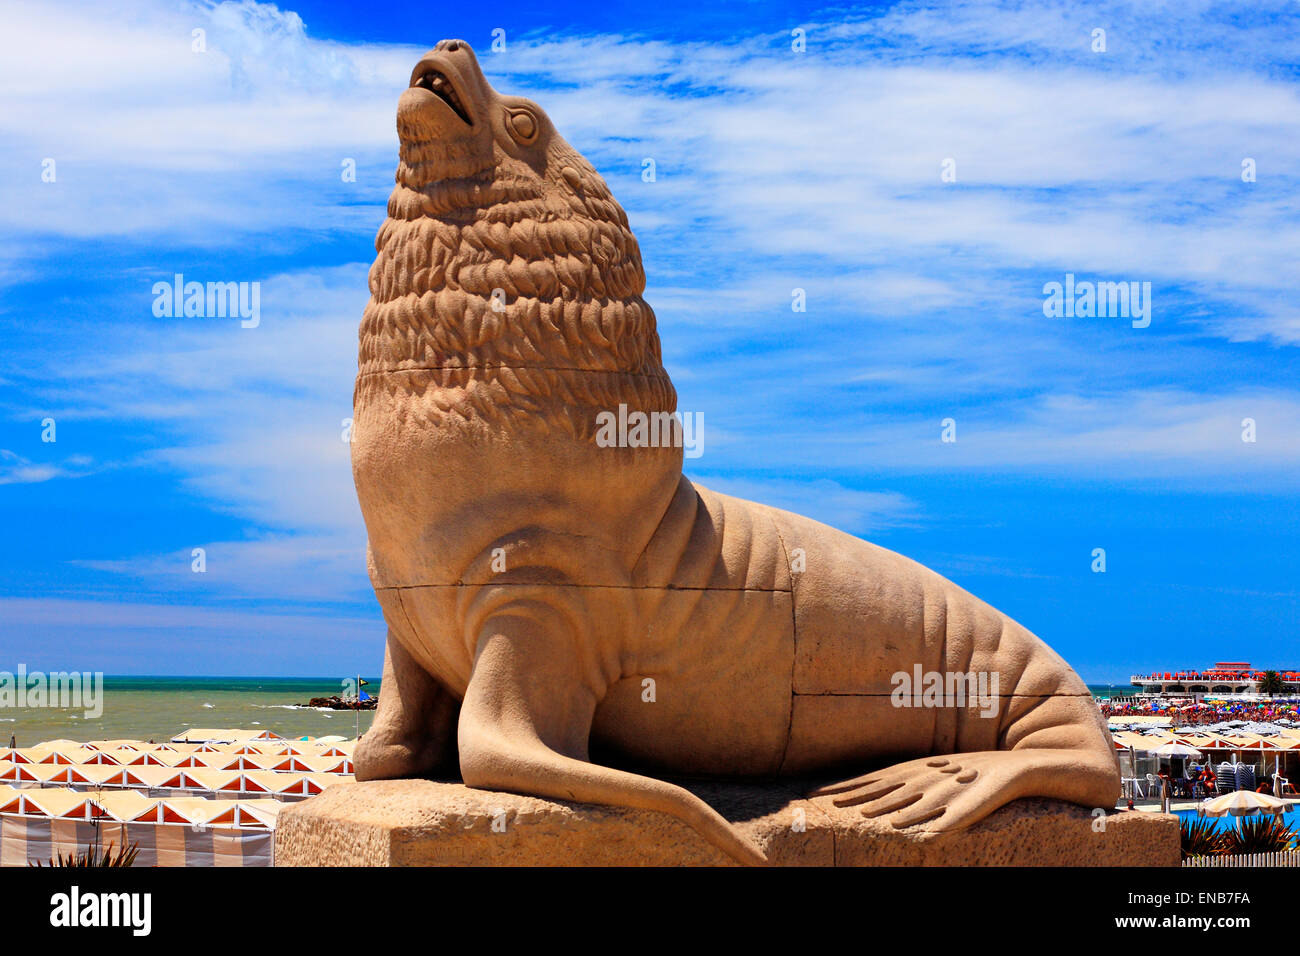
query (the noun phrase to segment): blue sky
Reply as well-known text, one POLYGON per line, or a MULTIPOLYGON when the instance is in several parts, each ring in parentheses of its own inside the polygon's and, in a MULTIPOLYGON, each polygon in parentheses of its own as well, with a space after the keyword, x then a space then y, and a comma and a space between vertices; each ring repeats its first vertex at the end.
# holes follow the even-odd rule
POLYGON ((637 232, 681 409, 704 414, 705 452, 687 471, 712 487, 806 513, 924 562, 1028 625, 1093 681, 1121 680, 1134 671, 1235 659, 1300 666, 1295 630, 1300 529, 1300 309, 1297 305, 1300 5, 1196 3, 600 4, 214 4, 140 2, 127 15, 110 3, 0 4, 0 336, 0 665, 116 673, 336 675, 378 670, 384 631, 364 570, 364 536, 340 430, 350 405, 365 278, 396 161, 394 105, 419 54, 445 36, 469 40, 500 91, 532 96, 609 181, 637 232), (1044 316, 1042 286, 1064 278, 1152 283, 1152 322, 1044 316), (152 285, 178 272, 193 280, 261 283, 261 320, 154 317, 152 285), (957 442, 939 441, 944 418, 956 420, 957 442), (807 312, 791 312, 794 288, 806 290, 807 312), (1091 571, 1093 549, 1106 549, 1106 573, 1091 571), (206 549, 207 572, 190 571, 196 547, 206 549), (57 442, 42 442, 43 419, 55 419, 57 442), (1256 421, 1256 442, 1241 441, 1244 418, 1256 421))

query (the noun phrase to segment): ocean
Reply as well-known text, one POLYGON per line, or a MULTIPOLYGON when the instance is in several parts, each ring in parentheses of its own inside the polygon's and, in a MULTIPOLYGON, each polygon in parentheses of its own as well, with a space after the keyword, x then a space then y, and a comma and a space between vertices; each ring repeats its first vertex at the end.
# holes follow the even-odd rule
MULTIPOLYGON (((208 677, 118 677, 104 677, 102 715, 88 718, 81 709, 0 707, 0 746, 7 745, 12 734, 20 747, 60 738, 79 740, 130 738, 162 742, 193 728, 265 728, 285 737, 340 735, 351 739, 368 728, 375 712, 336 711, 303 707, 311 698, 340 694, 344 690, 336 678, 208 677)), ((1096 697, 1134 693, 1130 685, 1097 685, 1088 685, 1096 697)), ((380 681, 376 678, 364 689, 371 694, 381 693, 380 681)))
MULTIPOLYGON (((368 728, 375 711, 334 711, 300 706, 312 698, 344 693, 337 678, 160 677, 104 677, 101 716, 89 718, 81 708, 0 707, 0 746, 7 746, 12 734, 20 747, 58 738, 77 740, 130 738, 163 742, 191 728, 257 728, 271 730, 284 737, 340 735, 351 739, 368 728)), ((374 695, 381 691, 377 677, 364 690, 374 695)))

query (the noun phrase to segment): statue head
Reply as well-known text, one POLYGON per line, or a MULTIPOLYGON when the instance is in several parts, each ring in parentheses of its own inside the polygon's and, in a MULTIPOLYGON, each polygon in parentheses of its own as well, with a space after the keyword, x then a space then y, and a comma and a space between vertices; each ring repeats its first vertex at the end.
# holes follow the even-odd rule
POLYGON ((602 211, 625 226, 627 219, 592 166, 559 135, 546 112, 528 98, 499 94, 486 79, 470 46, 462 40, 443 40, 421 58, 412 70, 409 87, 399 98, 397 120, 402 160, 398 180, 413 189, 436 194, 439 184, 456 193, 457 185, 478 186, 480 202, 544 198, 552 192, 578 199, 591 198, 612 204, 612 209, 602 211))
POLYGON ((552 433, 558 429, 589 441, 595 416, 602 410, 673 411, 677 397, 661 363, 654 313, 642 298, 645 282, 639 248, 625 214, 594 167, 559 135, 547 114, 528 98, 498 94, 484 75, 468 43, 445 39, 417 61, 397 108, 400 160, 386 220, 376 239, 377 257, 370 273, 371 300, 361 328, 360 388, 375 387, 369 377, 400 371, 438 384, 433 400, 480 420, 497 420, 506 412, 552 433))

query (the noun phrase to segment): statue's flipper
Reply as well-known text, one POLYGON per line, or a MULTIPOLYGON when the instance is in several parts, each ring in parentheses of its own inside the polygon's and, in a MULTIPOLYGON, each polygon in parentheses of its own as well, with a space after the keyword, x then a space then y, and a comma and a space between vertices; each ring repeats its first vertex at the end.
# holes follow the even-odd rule
POLYGON ((836 807, 860 806, 864 817, 887 817, 896 829, 922 824, 931 832, 947 832, 965 828, 1010 802, 1021 797, 1042 796, 1109 810, 1114 806, 1110 768, 1090 752, 1066 749, 1044 750, 1020 750, 961 753, 910 760, 860 777, 813 791, 810 797, 833 795, 836 807))
POLYGON ((455 697, 426 672, 402 645, 390 629, 388 633, 381 690, 373 724, 357 744, 354 760, 356 780, 407 778, 436 775, 442 772, 454 775, 456 766, 456 729, 459 705, 455 697))
POLYGON ((1105 726, 1089 694, 1057 693, 1050 682, 1034 686, 1035 693, 1010 696, 998 740, 1008 749, 944 754, 912 760, 815 791, 812 796, 835 795, 836 806, 861 806, 865 817, 887 816, 896 829, 925 823, 929 832, 961 830, 1020 797, 1043 797, 1111 811, 1119 795, 1119 776, 1115 757, 1105 726))
POLYGON ((583 664, 571 643, 548 632, 537 616, 527 613, 496 614, 480 632, 474 667, 461 711, 458 734, 461 773, 467 786, 590 803, 661 811, 683 820, 719 849, 744 864, 765 864, 765 856, 706 803, 688 791, 664 781, 593 764, 586 760, 591 721, 603 690, 584 681, 583 664))

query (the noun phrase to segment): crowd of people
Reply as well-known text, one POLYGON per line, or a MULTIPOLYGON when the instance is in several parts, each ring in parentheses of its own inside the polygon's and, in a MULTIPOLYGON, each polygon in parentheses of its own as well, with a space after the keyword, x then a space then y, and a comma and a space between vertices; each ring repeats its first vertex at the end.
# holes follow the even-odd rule
POLYGON ((1167 716, 1179 726, 1193 726, 1214 724, 1230 721, 1265 722, 1300 721, 1300 703, 1279 701, 1229 702, 1220 700, 1200 701, 1173 698, 1154 701, 1112 703, 1106 700, 1100 702, 1101 712, 1105 717, 1140 716, 1167 716))

